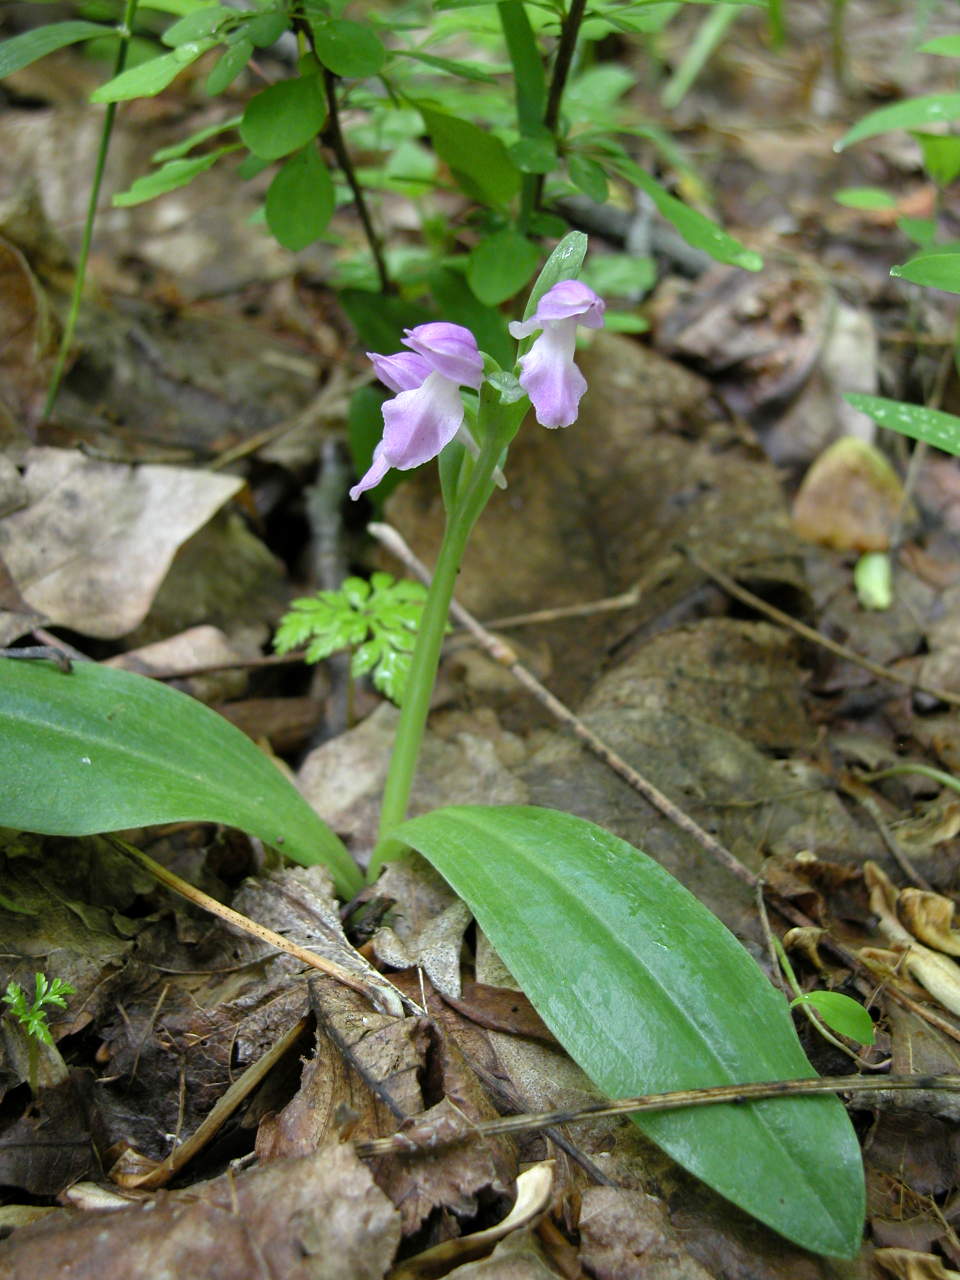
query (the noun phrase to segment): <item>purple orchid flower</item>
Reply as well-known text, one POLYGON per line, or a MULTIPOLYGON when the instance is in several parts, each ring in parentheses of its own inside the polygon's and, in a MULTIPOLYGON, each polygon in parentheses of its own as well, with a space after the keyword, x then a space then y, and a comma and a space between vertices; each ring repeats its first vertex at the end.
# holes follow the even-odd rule
POLYGON ((532 401, 538 423, 549 428, 570 426, 577 418, 579 402, 587 387, 586 382, 574 361, 576 327, 580 325, 590 328, 602 328, 605 303, 587 286, 576 279, 559 281, 541 297, 534 315, 527 320, 509 324, 509 332, 515 339, 522 339, 541 329, 541 335, 520 362, 522 372, 518 380, 532 401))
POLYGON ((397 395, 383 405, 384 430, 373 456, 371 467, 349 494, 352 499, 380 483, 389 469, 410 470, 436 456, 463 429, 464 409, 459 388, 466 386, 479 389, 483 375, 483 360, 472 332, 460 325, 435 321, 405 331, 404 344, 412 350, 386 356, 367 352, 379 379, 397 395))

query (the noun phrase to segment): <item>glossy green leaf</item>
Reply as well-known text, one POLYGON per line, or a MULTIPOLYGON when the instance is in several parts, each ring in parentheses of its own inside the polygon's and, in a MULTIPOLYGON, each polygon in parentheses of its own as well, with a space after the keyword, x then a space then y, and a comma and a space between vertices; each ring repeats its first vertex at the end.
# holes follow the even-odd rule
POLYGON ((369 25, 342 19, 333 19, 324 23, 316 22, 312 24, 316 53, 321 63, 336 75, 344 77, 363 78, 376 75, 384 63, 386 52, 383 45, 369 25))
POLYGON ((840 151, 856 142, 893 130, 921 128, 932 123, 943 123, 960 118, 960 94, 938 94, 915 97, 871 112, 850 129, 834 146, 834 151, 840 151))
POLYGON ((288 29, 290 25, 290 20, 284 11, 269 11, 247 21, 243 28, 245 36, 254 45, 259 48, 267 48, 273 45, 288 29))
POLYGON ((0 659, 0 825, 53 835, 82 835, 184 820, 215 822, 244 829, 304 865, 327 864, 344 896, 355 894, 361 883, 360 873, 337 836, 323 823, 283 774, 242 732, 200 702, 145 677, 91 663, 76 663, 68 675, 46 662, 0 659))
POLYGON ((106 82, 90 95, 91 102, 106 103, 154 96, 164 89, 188 66, 217 43, 213 38, 183 44, 169 53, 152 59, 126 71, 106 82))
MULTIPOLYGON (((402 824, 393 834, 423 854, 461 896, 554 1035, 605 1094, 614 1098, 652 1092, 815 1075, 798 1041, 786 1003, 733 935, 690 893, 653 860, 605 830, 570 814, 529 807, 462 806, 442 809, 402 824)), ((806 1249, 849 1258, 859 1250, 864 1212, 864 1180, 858 1141, 841 1103, 833 1097, 805 1097, 635 1116, 636 1124, 678 1162, 742 1208, 806 1249)))
POLYGON ((918 218, 906 216, 900 216, 896 223, 898 229, 909 239, 923 249, 929 249, 936 243, 938 230, 936 220, 932 218, 918 218))
POLYGON ((588 238, 584 233, 577 231, 570 231, 557 245, 546 262, 530 292, 523 318, 528 319, 535 311, 541 297, 560 281, 577 277, 583 264, 588 246, 588 238))
POLYGON ((479 63, 456 59, 445 58, 426 53, 420 50, 394 50, 396 56, 413 60, 440 72, 478 83, 496 83, 496 77, 492 75, 487 67, 479 63))
POLYGON ((883 210, 895 208, 896 202, 893 196, 882 188, 868 187, 843 188, 835 192, 833 197, 836 202, 846 207, 868 210, 883 210))
POLYGON ((519 191, 520 173, 512 162, 504 144, 496 137, 468 121, 422 105, 421 113, 435 149, 468 195, 485 203, 497 206, 507 205, 519 191))
POLYGON ((101 37, 117 35, 115 29, 109 26, 85 21, 63 21, 24 32, 0 44, 0 78, 5 77, 54 51, 69 45, 101 37))
POLYGON ((865 413, 880 425, 926 443, 951 454, 960 455, 960 417, 939 410, 904 403, 861 393, 847 393, 845 397, 851 405, 865 413))
POLYGON ((192 149, 213 137, 236 128, 240 122, 241 116, 233 116, 214 124, 207 126, 199 130, 178 142, 162 148, 153 153, 151 160, 155 163, 160 163, 185 157, 192 149))
POLYGON ((135 180, 128 190, 115 194, 111 200, 114 207, 129 207, 151 200, 169 192, 186 186, 202 173, 210 169, 225 154, 237 149, 233 147, 223 147, 199 157, 174 159, 164 164, 159 168, 135 180))
POLYGON ((821 990, 804 994, 791 1002, 791 1008, 801 1004, 809 1005, 816 1011, 831 1030, 866 1045, 873 1045, 875 1038, 873 1022, 869 1013, 859 1002, 839 992, 821 990))
POLYGON ((948 35, 932 39, 919 46, 918 52, 953 57, 960 57, 960 35, 948 35))
POLYGON ((512 297, 526 285, 538 266, 540 253, 536 245, 512 228, 504 228, 480 241, 470 254, 467 269, 467 280, 475 296, 487 306, 496 306, 512 297))
POLYGON ((323 127, 327 112, 323 89, 318 76, 311 75, 280 81, 259 92, 247 104, 240 125, 240 135, 251 152, 264 159, 274 160, 290 154, 314 139, 323 127))
POLYGON ((276 175, 267 191, 265 203, 267 225, 282 246, 293 251, 299 251, 318 239, 327 226, 334 211, 335 193, 333 181, 323 162, 314 149, 308 148, 289 159, 276 175))
POLYGON ((546 77, 543 64, 543 56, 524 4, 519 0, 502 0, 497 6, 501 26, 513 69, 518 128, 523 136, 535 137, 542 128, 547 100, 546 77))
MULTIPOLYGON (((666 192, 649 174, 631 162, 630 168, 633 181, 648 194, 661 215, 672 224, 688 244, 701 250, 717 261, 751 271, 760 271, 764 265, 760 253, 749 249, 707 217, 666 192)), ((621 161, 618 167, 623 170, 621 161)))
POLYGON ((891 268, 891 276, 904 279, 916 284, 956 293, 960 293, 960 249, 956 248, 937 247, 920 254, 901 265, 891 268))
POLYGON ((919 131, 912 131, 912 135, 921 147, 924 167, 935 184, 942 188, 953 182, 960 173, 960 137, 953 135, 942 135, 919 131))
POLYGON ((248 39, 240 39, 225 50, 208 76, 204 87, 207 94, 211 96, 217 96, 229 87, 246 66, 253 53, 253 43, 248 39))
POLYGON ((608 196, 608 184, 606 174, 601 165, 591 158, 577 153, 571 153, 568 158, 568 169, 571 182, 590 199, 599 204, 605 203, 608 196))
POLYGON ((236 21, 238 16, 236 11, 219 4, 209 4, 186 15, 173 24, 163 33, 162 42, 169 47, 177 47, 185 43, 214 35, 227 20, 236 21))

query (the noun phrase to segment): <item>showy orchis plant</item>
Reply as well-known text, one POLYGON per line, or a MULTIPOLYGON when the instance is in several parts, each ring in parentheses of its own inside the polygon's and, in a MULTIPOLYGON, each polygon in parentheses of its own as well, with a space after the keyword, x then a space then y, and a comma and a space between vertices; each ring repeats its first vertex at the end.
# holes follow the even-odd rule
MULTIPOLYGON (((602 299, 577 279, 586 250, 585 236, 572 232, 557 247, 534 286, 523 319, 511 324, 518 345, 506 368, 482 349, 471 329, 444 319, 408 329, 403 351, 370 357, 391 392, 374 458, 353 491, 360 498, 388 474, 437 458, 447 522, 414 648, 369 874, 372 880, 385 858, 421 853, 469 906, 479 926, 561 1044, 607 1096, 811 1077, 785 1002, 738 941, 689 891, 641 851, 589 821, 563 812, 530 806, 452 805, 405 820, 453 589, 468 537, 507 464, 507 450, 528 411, 547 428, 571 424, 586 386, 574 360, 575 329, 603 324, 602 299)), ((265 756, 238 730, 203 705, 138 675, 80 662, 67 675, 45 662, 0 660, 0 826, 73 835, 193 818, 241 826, 304 864, 326 863, 345 899, 359 891, 361 878, 350 852, 265 756)), ((806 1248, 848 1257, 858 1250, 863 1212, 863 1181, 858 1142, 838 1100, 818 1096, 636 1115, 634 1122, 684 1166, 747 1211, 806 1248)))
POLYGON ((389 841, 393 829, 404 820, 433 688, 454 585, 469 534, 491 496, 511 442, 531 404, 539 424, 553 428, 572 425, 587 384, 573 360, 577 326, 600 328, 606 304, 587 286, 572 277, 582 265, 587 239, 572 232, 553 255, 554 269, 546 272, 531 296, 526 319, 510 324, 510 334, 525 346, 536 331, 540 335, 508 372, 479 350, 475 336, 461 325, 439 322, 407 329, 403 342, 410 350, 389 355, 367 353, 380 379, 397 394, 383 406, 384 429, 368 471, 350 492, 353 499, 377 485, 391 468, 408 470, 452 450, 442 464, 446 527, 414 650, 381 812, 380 843, 371 863, 371 876, 397 848, 389 841), (464 386, 479 393, 468 424, 462 390, 464 386))

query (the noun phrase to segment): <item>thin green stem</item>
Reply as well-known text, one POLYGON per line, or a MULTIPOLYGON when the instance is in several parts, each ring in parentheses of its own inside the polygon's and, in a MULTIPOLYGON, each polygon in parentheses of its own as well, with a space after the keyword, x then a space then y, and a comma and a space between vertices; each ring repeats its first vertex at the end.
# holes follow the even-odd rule
POLYGON ((374 879, 385 860, 399 851, 400 845, 390 840, 391 833, 405 818, 429 711, 450 605, 467 540, 492 491, 494 472, 500 459, 504 439, 496 430, 489 430, 464 492, 449 514, 443 540, 428 593, 414 650, 382 804, 379 832, 380 839, 368 872, 368 879, 374 879))
MULTIPOLYGON (((49 419, 57 398, 74 336, 84 289, 87 267, 103 178, 117 106, 113 101, 106 107, 90 195, 69 309, 57 356, 50 380, 43 412, 44 420, 49 419)), ((122 23, 118 30, 120 40, 113 70, 114 78, 124 70, 130 40, 139 0, 126 0, 122 23)))

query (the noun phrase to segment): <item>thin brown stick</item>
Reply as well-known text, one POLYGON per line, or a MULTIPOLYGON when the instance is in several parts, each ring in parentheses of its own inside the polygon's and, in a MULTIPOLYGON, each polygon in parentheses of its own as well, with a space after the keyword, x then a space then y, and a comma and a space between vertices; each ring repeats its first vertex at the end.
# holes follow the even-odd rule
POLYGON ((252 920, 204 893, 138 849, 112 834, 102 837, 121 853, 135 861, 164 885, 209 913, 217 916, 234 927, 292 956, 305 965, 321 972, 358 992, 383 1012, 400 1017, 404 1006, 417 1013, 424 1012, 384 977, 368 966, 363 976, 290 941, 278 933, 252 920))
POLYGON ((354 1151, 363 1158, 396 1152, 412 1153, 426 1151, 471 1137, 485 1137, 500 1134, 534 1130, 595 1118, 675 1110, 727 1103, 743 1104, 766 1098, 798 1097, 829 1093, 880 1093, 905 1090, 960 1092, 960 1075, 926 1076, 865 1076, 783 1080, 658 1093, 613 1101, 603 1101, 580 1108, 500 1117, 495 1120, 474 1122, 460 1129, 433 1126, 429 1121, 418 1123, 391 1136, 354 1143, 354 1151))
POLYGON ((960 706, 960 695, 901 675, 832 640, 760 598, 742 586, 728 574, 705 561, 689 547, 684 546, 679 548, 698 569, 712 579, 726 592, 758 612, 763 614, 837 656, 858 665, 880 679, 897 684, 913 691, 924 692, 953 706, 960 706))

